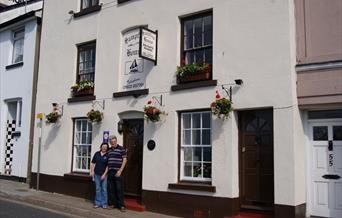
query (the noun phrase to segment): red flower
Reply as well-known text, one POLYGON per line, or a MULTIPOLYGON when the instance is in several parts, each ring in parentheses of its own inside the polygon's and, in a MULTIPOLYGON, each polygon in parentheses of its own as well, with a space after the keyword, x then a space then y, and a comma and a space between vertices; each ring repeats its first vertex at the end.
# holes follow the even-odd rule
POLYGON ((216 99, 220 99, 221 97, 218 93, 216 96, 216 99))
POLYGON ((147 103, 148 105, 152 104, 152 101, 150 99, 147 103))

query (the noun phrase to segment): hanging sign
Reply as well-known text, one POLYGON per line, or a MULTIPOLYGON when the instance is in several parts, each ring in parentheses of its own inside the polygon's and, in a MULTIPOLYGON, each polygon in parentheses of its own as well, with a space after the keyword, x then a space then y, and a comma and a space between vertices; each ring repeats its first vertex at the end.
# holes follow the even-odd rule
POLYGON ((127 91, 141 89, 145 88, 146 74, 144 71, 144 59, 139 57, 140 27, 132 30, 128 31, 123 34, 122 59, 122 68, 121 87, 122 91, 127 91))
POLYGON ((158 35, 158 31, 155 31, 155 32, 146 28, 141 27, 140 30, 140 36, 139 53, 139 57, 152 61, 156 64, 155 65, 157 64, 157 47, 158 35))

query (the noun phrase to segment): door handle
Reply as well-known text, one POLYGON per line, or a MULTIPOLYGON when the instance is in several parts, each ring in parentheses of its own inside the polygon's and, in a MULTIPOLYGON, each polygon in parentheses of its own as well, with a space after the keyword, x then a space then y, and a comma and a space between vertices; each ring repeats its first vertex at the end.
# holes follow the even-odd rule
POLYGON ((321 176, 325 179, 332 179, 336 180, 342 178, 338 175, 331 174, 328 174, 321 176))

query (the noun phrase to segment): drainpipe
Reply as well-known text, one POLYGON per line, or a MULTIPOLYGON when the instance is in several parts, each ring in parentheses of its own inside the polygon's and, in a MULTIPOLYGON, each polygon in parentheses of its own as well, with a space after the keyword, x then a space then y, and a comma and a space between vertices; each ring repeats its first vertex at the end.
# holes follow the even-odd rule
POLYGON ((36 37, 35 54, 34 65, 33 74, 32 95, 31 109, 30 128, 29 142, 28 161, 27 174, 27 178, 26 182, 30 185, 32 180, 31 176, 32 170, 32 159, 33 149, 34 131, 35 123, 36 103, 37 88, 38 78, 39 61, 40 53, 41 32, 42 26, 42 18, 38 17, 37 18, 37 28, 36 37))

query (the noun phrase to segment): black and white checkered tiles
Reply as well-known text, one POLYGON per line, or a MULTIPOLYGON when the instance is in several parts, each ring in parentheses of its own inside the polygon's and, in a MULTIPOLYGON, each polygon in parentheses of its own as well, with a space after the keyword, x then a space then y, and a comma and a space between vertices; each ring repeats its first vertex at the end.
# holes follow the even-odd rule
POLYGON ((5 153, 5 174, 7 175, 11 175, 11 170, 13 158, 13 144, 14 146, 13 137, 13 132, 15 132, 15 128, 16 122, 15 120, 9 121, 11 120, 7 120, 6 132, 6 136, 5 153))

